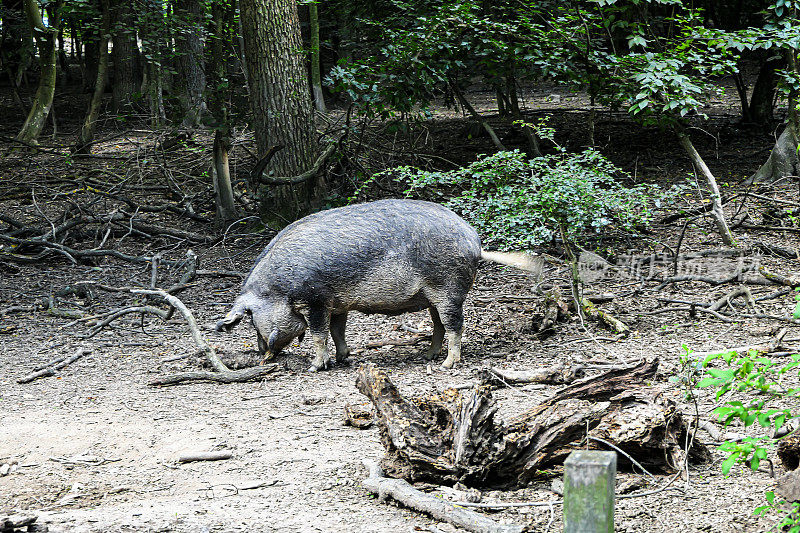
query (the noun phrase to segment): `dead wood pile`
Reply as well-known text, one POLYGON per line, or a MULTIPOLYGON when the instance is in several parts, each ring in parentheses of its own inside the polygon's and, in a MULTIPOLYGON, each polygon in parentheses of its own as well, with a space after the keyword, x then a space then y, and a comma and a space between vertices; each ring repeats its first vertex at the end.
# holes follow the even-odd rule
MULTIPOLYGON (((687 425, 673 401, 664 396, 660 388, 650 385, 659 362, 643 362, 635 366, 614 370, 575 383, 562 389, 547 401, 506 422, 495 420, 498 407, 487 384, 463 393, 451 388, 437 395, 414 399, 404 398, 384 372, 371 365, 364 365, 359 369, 356 385, 375 405, 382 443, 387 451, 381 465, 388 476, 444 484, 461 482, 469 486, 509 489, 527 486, 533 479, 546 475, 546 469, 560 464, 572 450, 581 445, 589 429, 589 446, 603 448, 602 441, 613 444, 647 468, 672 471, 684 465, 687 425)), ((709 458, 708 450, 695 439, 690 450, 691 459, 702 460, 709 458)))

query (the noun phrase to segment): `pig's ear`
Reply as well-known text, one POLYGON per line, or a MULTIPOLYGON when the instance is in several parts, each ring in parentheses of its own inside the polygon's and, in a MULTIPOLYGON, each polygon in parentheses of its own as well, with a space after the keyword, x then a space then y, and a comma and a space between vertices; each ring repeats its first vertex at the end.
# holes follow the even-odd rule
POLYGON ((279 332, 278 329, 273 329, 269 337, 267 342, 267 346, 270 352, 275 352, 275 345, 277 341, 279 332))

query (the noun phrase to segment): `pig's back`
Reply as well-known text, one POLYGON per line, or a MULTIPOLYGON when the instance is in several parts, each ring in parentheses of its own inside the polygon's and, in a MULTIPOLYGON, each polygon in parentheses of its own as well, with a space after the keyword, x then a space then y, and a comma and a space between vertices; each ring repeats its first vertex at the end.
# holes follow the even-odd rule
POLYGON ((370 307, 371 303, 362 301, 362 296, 372 294, 375 300, 387 299, 391 292, 397 301, 413 297, 421 287, 453 285, 469 290, 481 252, 480 240, 475 230, 455 213, 438 204, 412 200, 381 200, 319 212, 289 225, 272 240, 257 261, 245 284, 245 289, 283 292, 289 296, 313 294, 329 299, 354 298, 358 301, 343 304, 355 308, 370 307))

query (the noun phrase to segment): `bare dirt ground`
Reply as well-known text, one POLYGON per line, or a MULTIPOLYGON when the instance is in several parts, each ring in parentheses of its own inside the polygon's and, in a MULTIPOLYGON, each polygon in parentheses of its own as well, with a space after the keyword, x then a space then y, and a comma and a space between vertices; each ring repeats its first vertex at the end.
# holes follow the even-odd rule
MULTIPOLYGON (((279 360, 280 370, 263 382, 225 385, 201 383, 157 388, 146 385, 151 378, 197 367, 195 349, 180 316, 163 323, 154 318, 125 317, 89 340, 87 326, 45 312, 2 312, 15 305, 29 306, 77 281, 92 280, 115 286, 148 285, 150 267, 105 258, 75 267, 58 255, 33 264, 0 263, 0 461, 16 458, 20 468, 0 480, 0 512, 32 512, 54 532, 163 531, 185 532, 274 531, 453 531, 452 527, 369 495, 359 484, 366 475, 362 459, 378 459, 384 454, 376 429, 359 430, 342 424, 344 405, 366 401, 353 386, 358 365, 369 361, 386 370, 405 395, 423 394, 476 381, 478 370, 490 364, 524 371, 569 361, 614 362, 660 357, 659 383, 691 413, 679 390, 666 381, 677 372, 683 343, 698 351, 767 342, 781 326, 790 326, 789 337, 798 337, 797 325, 743 317, 732 323, 683 313, 644 314, 663 307, 657 297, 710 302, 736 286, 687 282, 655 290, 671 266, 659 264, 648 281, 627 275, 610 276, 589 289, 617 294, 605 308, 629 324, 634 333, 621 340, 592 322, 585 331, 577 320, 561 323, 551 337, 536 334, 537 305, 530 277, 485 263, 467 302, 463 364, 452 372, 423 362, 424 344, 368 349, 351 357, 351 365, 313 374, 306 371, 311 342, 295 343, 279 360), (21 385, 16 380, 54 357, 72 353, 81 346, 93 351, 55 376, 21 385), (229 460, 178 464, 180 454, 221 449, 233 452, 229 460)), ((755 473, 738 466, 727 479, 720 474, 719 461, 725 456, 713 447, 714 463, 689 467, 689 475, 658 494, 617 501, 616 531, 765 531, 777 520, 775 516, 753 517, 752 510, 775 483, 765 466, 755 473)), ((8 157, 3 161, 1 213, 32 221, 53 209, 88 170, 108 164, 103 160, 80 163, 42 154, 8 157), (26 176, 44 186, 23 187, 26 176)), ((664 144, 657 131, 642 132, 608 117, 597 129, 618 164, 655 180, 689 174, 688 160, 664 144)), ((255 333, 245 324, 226 336, 210 331, 239 292, 237 279, 204 277, 179 296, 194 312, 209 341, 226 357, 255 356, 255 333)), ((770 139, 750 137, 729 127, 723 110, 712 126, 722 143, 711 165, 733 193, 745 190, 733 181, 752 172, 766 156, 770 139)), ((246 272, 268 237, 240 232, 214 244, 192 244, 203 268, 246 272)), ((431 330, 426 313, 391 317, 356 315, 347 324, 351 349, 384 339, 411 337, 409 330, 431 330)), ((494 519, 528 525, 531 531, 560 531, 560 506, 494 511, 494 519)), ((555 387, 531 385, 496 390, 503 418, 533 406, 553 392, 555 387)), ((181 260, 189 244, 165 237, 150 241, 132 236, 111 239, 120 248, 142 255, 162 250, 166 258, 181 260)), ((55 300, 58 307, 90 314, 133 303, 133 297, 99 292, 92 301, 72 297, 55 300)), ((551 487, 556 472, 522 491, 483 493, 484 501, 557 501, 551 487)), ((636 254, 648 255, 676 245, 682 222, 656 226, 652 241, 626 243, 636 254)), ((718 248, 718 240, 707 222, 686 232, 682 252, 718 248)), ((737 230, 743 244, 758 240, 798 248, 797 233, 737 230)), ((761 312, 789 317, 795 304, 792 293, 761 302, 761 312)), ((761 255, 758 262, 786 275, 797 270, 798 261, 761 255)), ((640 473, 620 472, 619 483, 643 480, 641 491, 656 488, 669 477, 661 472, 653 484, 640 473)), ((753 191, 798 203, 794 184, 753 191)), ((581 144, 580 116, 565 116, 563 132, 581 144)), ((202 231, 202 224, 156 215, 161 224, 202 231)), ((700 392, 700 412, 707 421, 716 402, 710 392, 700 392)), ((551 267, 544 276, 558 284, 566 281, 566 268, 551 267)), ((188 148, 181 157, 200 168, 208 161, 188 148)), ((161 270, 160 286, 175 283, 181 272, 161 270)), ((773 294, 780 286, 752 285, 755 297, 773 294)), ((762 205, 750 198, 746 207, 757 221, 762 205)), ((154 182, 139 173, 128 185, 152 186, 154 182)), ((714 154, 713 136, 702 148, 714 154)), ((708 443, 711 437, 700 430, 698 438, 708 443)), ((117 150, 113 140, 103 150, 117 150)), ((729 216, 740 206, 729 205, 729 216)))

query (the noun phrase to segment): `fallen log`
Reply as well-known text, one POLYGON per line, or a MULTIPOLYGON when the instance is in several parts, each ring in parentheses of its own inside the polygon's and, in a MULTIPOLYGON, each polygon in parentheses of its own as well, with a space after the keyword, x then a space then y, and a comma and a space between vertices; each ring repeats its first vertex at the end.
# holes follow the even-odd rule
MULTIPOLYGON (((687 428, 674 403, 647 385, 654 377, 658 362, 642 362, 636 366, 618 369, 574 383, 562 389, 547 401, 504 423, 494 420, 498 408, 487 385, 480 386, 464 393, 451 389, 432 396, 410 400, 403 397, 383 372, 368 364, 359 369, 356 385, 375 405, 381 439, 386 451, 381 465, 389 475, 413 481, 427 481, 439 484, 463 483, 471 487, 519 488, 544 475, 547 468, 560 464, 571 451, 579 446, 588 429, 589 435, 612 443, 649 468, 675 472, 683 463, 687 428)), ((709 453, 695 438, 691 458, 703 460, 709 453)), ((602 444, 592 441, 590 446, 603 448, 602 444)))

